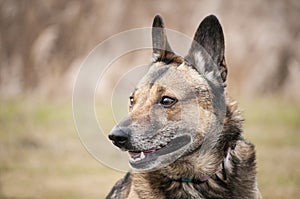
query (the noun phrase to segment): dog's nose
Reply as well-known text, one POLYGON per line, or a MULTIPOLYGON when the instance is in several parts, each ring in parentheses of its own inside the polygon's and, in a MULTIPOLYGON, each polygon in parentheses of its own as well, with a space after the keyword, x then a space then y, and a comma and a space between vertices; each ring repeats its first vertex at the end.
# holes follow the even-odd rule
POLYGON ((121 127, 115 127, 108 136, 110 140, 112 140, 115 145, 121 148, 125 147, 128 143, 130 134, 130 130, 129 128, 121 127))

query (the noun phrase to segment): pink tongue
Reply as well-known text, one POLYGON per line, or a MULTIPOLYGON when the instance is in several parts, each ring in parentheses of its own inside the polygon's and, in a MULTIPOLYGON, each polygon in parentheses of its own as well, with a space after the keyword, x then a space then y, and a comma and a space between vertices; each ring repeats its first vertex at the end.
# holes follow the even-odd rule
POLYGON ((156 150, 157 149, 154 148, 150 149, 143 151, 145 153, 150 153, 156 151, 156 150))
POLYGON ((133 158, 139 158, 141 155, 141 153, 129 152, 130 156, 133 158))

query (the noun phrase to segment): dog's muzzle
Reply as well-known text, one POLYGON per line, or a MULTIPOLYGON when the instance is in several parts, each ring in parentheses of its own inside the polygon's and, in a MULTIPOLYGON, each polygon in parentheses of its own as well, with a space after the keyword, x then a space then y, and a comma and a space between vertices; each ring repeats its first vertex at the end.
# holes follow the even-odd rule
POLYGON ((130 128, 122 126, 115 126, 112 130, 108 137, 113 143, 117 147, 124 151, 128 151, 129 157, 129 161, 131 168, 137 171, 149 171, 158 169, 170 164, 182 156, 186 151, 189 146, 192 142, 191 136, 186 134, 174 137, 169 142, 164 145, 154 146, 148 149, 134 150, 131 141, 131 136, 132 132, 131 132, 130 128))

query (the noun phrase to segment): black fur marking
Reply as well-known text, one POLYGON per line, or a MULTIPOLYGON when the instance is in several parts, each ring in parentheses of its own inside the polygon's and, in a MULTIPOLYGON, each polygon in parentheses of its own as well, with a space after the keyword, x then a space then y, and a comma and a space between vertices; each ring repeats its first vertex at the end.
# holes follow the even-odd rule
POLYGON ((163 76, 169 69, 169 67, 164 67, 160 69, 154 73, 151 74, 150 79, 151 79, 150 82, 151 80, 150 85, 154 86, 153 85, 154 83, 162 77, 163 77, 163 76))
MULTIPOLYGON (((106 199, 117 198, 127 197, 125 196, 127 195, 126 191, 126 188, 130 188, 131 184, 131 174, 128 172, 122 179, 117 182, 110 192, 106 197, 106 199)), ((128 192, 129 191, 128 189, 127 193, 128 192)))

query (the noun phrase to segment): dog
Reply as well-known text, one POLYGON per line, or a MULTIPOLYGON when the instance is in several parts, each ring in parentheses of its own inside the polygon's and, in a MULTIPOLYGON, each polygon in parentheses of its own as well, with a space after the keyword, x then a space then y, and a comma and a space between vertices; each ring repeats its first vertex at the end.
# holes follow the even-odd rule
POLYGON ((227 72, 227 68, 224 56, 224 37, 222 28, 217 18, 213 15, 207 16, 200 24, 195 34, 189 51, 185 57, 177 55, 172 50, 167 38, 162 18, 158 15, 154 17, 152 29, 153 59, 148 72, 140 81, 129 98, 129 114, 117 125, 113 128, 109 135, 109 139, 120 149, 129 153, 129 163, 131 168, 124 178, 117 182, 106 198, 155 199, 188 199, 205 198, 256 199, 261 198, 256 179, 256 158, 254 145, 242 138, 242 126, 243 120, 236 104, 227 97, 225 92, 227 72))

